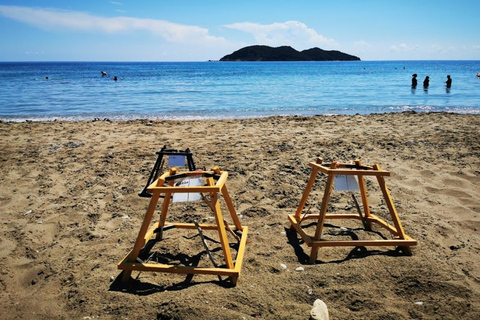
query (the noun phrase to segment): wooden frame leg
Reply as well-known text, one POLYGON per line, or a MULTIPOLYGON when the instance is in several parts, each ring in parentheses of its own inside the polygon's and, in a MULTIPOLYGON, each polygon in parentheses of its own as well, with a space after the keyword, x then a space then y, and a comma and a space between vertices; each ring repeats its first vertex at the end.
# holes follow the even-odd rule
POLYGON ((168 210, 171 198, 171 193, 166 193, 165 195, 164 202, 162 206, 162 209, 160 219, 157 226, 158 231, 156 235, 156 239, 158 240, 162 240, 163 238, 163 228, 165 224, 168 210))
POLYGON ((364 213, 365 221, 367 228, 368 231, 372 230, 372 225, 370 220, 368 219, 372 216, 371 215, 368 198, 365 180, 363 175, 358 175, 358 182, 361 196, 363 209, 364 213))
POLYGON ((237 214, 235 209, 231 198, 229 195, 228 190, 226 184, 225 184, 222 189, 222 194, 235 226, 238 230, 243 230, 243 228, 237 214))
MULTIPOLYGON (((218 200, 218 193, 214 192, 210 193, 211 204, 211 208, 213 209, 216 221, 216 225, 218 226, 218 232, 222 248, 223 253, 227 268, 232 269, 234 268, 233 260, 231 254, 230 248, 226 231, 225 223, 221 211, 220 204, 218 200)), ((214 183, 213 178, 207 178, 207 185, 213 185, 214 183)))
POLYGON ((306 202, 315 182, 319 169, 315 167, 314 167, 309 179, 308 183, 305 189, 295 215, 295 220, 296 218, 297 222, 301 220, 301 214, 305 206, 306 202))
MULTIPOLYGON (((314 236, 313 241, 318 241, 321 237, 323 229, 323 225, 325 221, 325 218, 332 189, 334 180, 334 175, 330 174, 328 176, 324 194, 322 201, 321 209, 314 236)), ((312 264, 316 261, 319 248, 314 246, 311 251, 309 262, 312 264)))
MULTIPOLYGON (((145 236, 147 232, 157 205, 160 193, 154 193, 152 196, 146 213, 140 230, 137 236, 137 238, 133 249, 127 260, 129 262, 135 262, 138 257, 139 253, 141 249, 145 244, 145 236)), ((123 283, 131 279, 131 270, 124 270, 122 278, 123 283)))
MULTIPOLYGON (((377 179, 383 194, 386 203, 392 220, 396 229, 397 235, 400 239, 406 239, 406 235, 402 226, 396 209, 387 186, 385 182, 384 177, 380 176, 377 176, 377 179)), ((407 246, 402 246, 401 249, 404 253, 410 255, 412 250, 407 246)), ((376 164, 373 166, 375 170, 380 170, 379 164, 376 164)))
POLYGON ((220 207, 220 204, 218 200, 218 193, 212 193, 211 195, 212 203, 215 209, 215 217, 221 244, 227 268, 231 269, 235 268, 234 267, 229 244, 226 232, 225 224, 223 218, 220 207))

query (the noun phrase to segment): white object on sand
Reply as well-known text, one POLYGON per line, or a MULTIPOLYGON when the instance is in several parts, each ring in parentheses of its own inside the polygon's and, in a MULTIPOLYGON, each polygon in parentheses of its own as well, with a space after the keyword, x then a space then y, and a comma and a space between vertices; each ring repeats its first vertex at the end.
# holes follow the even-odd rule
POLYGON ((322 300, 318 299, 314 301, 313 307, 310 312, 310 319, 313 320, 329 320, 329 318, 328 309, 326 305, 322 300))

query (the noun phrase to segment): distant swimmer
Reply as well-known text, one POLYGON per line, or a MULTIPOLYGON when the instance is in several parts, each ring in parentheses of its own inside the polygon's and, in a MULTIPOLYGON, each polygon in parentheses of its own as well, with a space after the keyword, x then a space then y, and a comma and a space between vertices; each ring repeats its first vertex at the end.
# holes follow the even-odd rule
POLYGON ((45 76, 45 80, 49 80, 49 79, 48 75, 46 78, 45 76))
POLYGON ((477 73, 476 76, 480 78, 480 73, 477 73))
POLYGON ((452 82, 451 76, 449 75, 447 75, 447 81, 445 82, 446 84, 446 88, 451 88, 452 82))
POLYGON ((416 88, 417 86, 417 78, 416 80, 417 75, 416 73, 412 75, 412 88, 416 88))
POLYGON ((117 81, 118 79, 117 75, 116 77, 115 75, 113 78, 114 81, 117 81))
POLYGON ((424 88, 428 88, 429 86, 429 76, 426 76, 423 82, 423 86, 424 88))
POLYGON ((107 73, 103 71, 101 71, 102 76, 107 76, 107 73))

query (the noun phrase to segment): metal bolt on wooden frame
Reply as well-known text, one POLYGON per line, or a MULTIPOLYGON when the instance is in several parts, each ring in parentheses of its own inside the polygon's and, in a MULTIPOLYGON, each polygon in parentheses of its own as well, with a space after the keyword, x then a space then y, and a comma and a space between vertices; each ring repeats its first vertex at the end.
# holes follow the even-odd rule
POLYGON ((315 264, 319 248, 324 247, 347 246, 394 246, 398 247, 406 254, 411 254, 410 246, 417 245, 417 241, 405 234, 389 191, 383 178, 390 175, 389 171, 382 170, 378 164, 371 166, 362 165, 360 160, 355 160, 355 164, 350 164, 334 162, 330 164, 322 164, 323 159, 319 158, 315 161, 308 164, 313 169, 297 210, 296 213, 288 216, 291 225, 301 237, 305 243, 311 250, 309 262, 315 264), (326 219, 352 219, 363 220, 365 226, 367 230, 371 230, 372 222, 387 230, 395 237, 389 240, 384 239, 378 240, 328 240, 322 239, 322 233, 324 225, 326 219), (354 214, 328 214, 327 210, 333 186, 335 175, 354 175, 358 177, 358 182, 363 208, 363 216, 354 214), (375 176, 378 182, 393 223, 393 226, 370 212, 367 190, 364 176, 375 176), (319 171, 327 175, 327 180, 319 214, 309 214, 308 212, 302 216, 302 212, 315 182, 316 177, 319 171), (312 236, 307 235, 301 226, 301 222, 309 219, 317 220, 315 234, 312 236))
POLYGON ((204 171, 200 170, 184 172, 177 174, 177 169, 173 168, 168 172, 166 172, 148 187, 147 191, 152 194, 150 202, 133 249, 119 262, 118 269, 123 270, 122 282, 130 280, 132 271, 150 271, 171 273, 200 274, 228 276, 232 284, 236 285, 240 273, 247 240, 248 227, 242 226, 234 207, 232 200, 229 195, 226 183, 228 172, 215 168, 211 171, 204 171), (214 213, 216 224, 198 224, 204 230, 217 230, 223 252, 226 267, 215 267, 211 268, 201 267, 179 266, 140 261, 139 256, 140 252, 153 236, 157 240, 163 239, 163 230, 172 227, 182 229, 198 229, 194 223, 170 223, 166 221, 170 202, 174 193, 200 193, 209 195, 209 200, 205 200, 214 213), (205 186, 174 186, 175 180, 187 177, 201 177, 207 181, 205 186), (226 231, 232 232, 232 228, 240 234, 236 259, 233 260, 226 231), (222 216, 219 200, 219 194, 222 194, 234 225, 228 226, 222 216), (161 194, 164 194, 164 201, 161 208, 160 221, 156 222, 149 228, 161 194))

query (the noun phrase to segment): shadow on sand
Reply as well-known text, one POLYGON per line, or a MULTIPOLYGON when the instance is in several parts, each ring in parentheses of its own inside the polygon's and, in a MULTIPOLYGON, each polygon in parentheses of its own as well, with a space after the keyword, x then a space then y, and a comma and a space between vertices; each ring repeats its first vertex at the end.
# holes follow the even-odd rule
MULTIPOLYGON (((400 247, 393 250, 379 251, 381 250, 367 250, 367 248, 363 246, 358 246, 353 248, 345 258, 331 261, 316 260, 316 264, 339 264, 349 260, 356 259, 365 258, 369 256, 379 255, 390 256, 405 256, 400 247)), ((286 235, 288 244, 291 245, 300 264, 309 264, 309 255, 303 250, 302 245, 304 243, 303 239, 299 237, 295 229, 285 228, 286 235)), ((325 224, 324 227, 337 228, 341 231, 335 234, 344 236, 346 235, 350 236, 352 240, 359 240, 358 236, 353 232, 358 231, 363 231, 363 228, 344 230, 337 226, 329 224, 325 224)), ((385 236, 378 232, 374 231, 368 231, 379 235, 382 239, 386 239, 385 236)), ((305 226, 308 227, 317 224, 313 223, 305 226)))
MULTIPOLYGON (((122 271, 111 284, 108 291, 115 291, 132 294, 140 296, 145 296, 159 292, 172 291, 179 291, 196 285, 208 283, 213 283, 225 288, 233 287, 227 276, 219 277, 215 280, 199 282, 193 282, 194 274, 186 274, 184 281, 167 286, 158 285, 153 283, 145 282, 140 279, 140 274, 143 272, 138 272, 137 276, 132 278, 126 282, 121 281, 124 271, 122 271)), ((168 264, 172 261, 178 261, 180 265, 195 267, 198 267, 202 257, 208 253, 203 251, 195 255, 191 256, 182 253, 173 255, 171 254, 166 254, 160 255, 156 252, 150 253, 156 241, 150 241, 142 250, 139 256, 143 261, 153 261, 164 264, 168 264)), ((205 238, 214 243, 219 244, 220 242, 214 239, 205 236, 205 238)), ((230 244, 231 249, 238 250, 238 244, 230 244)), ((209 250, 213 253, 221 250, 221 247, 209 250)), ((185 237, 183 238, 191 239, 199 236, 197 235, 189 238, 185 237)), ((225 265, 221 265, 217 267, 225 268, 225 265)), ((164 274, 168 277, 168 272, 164 274)))

